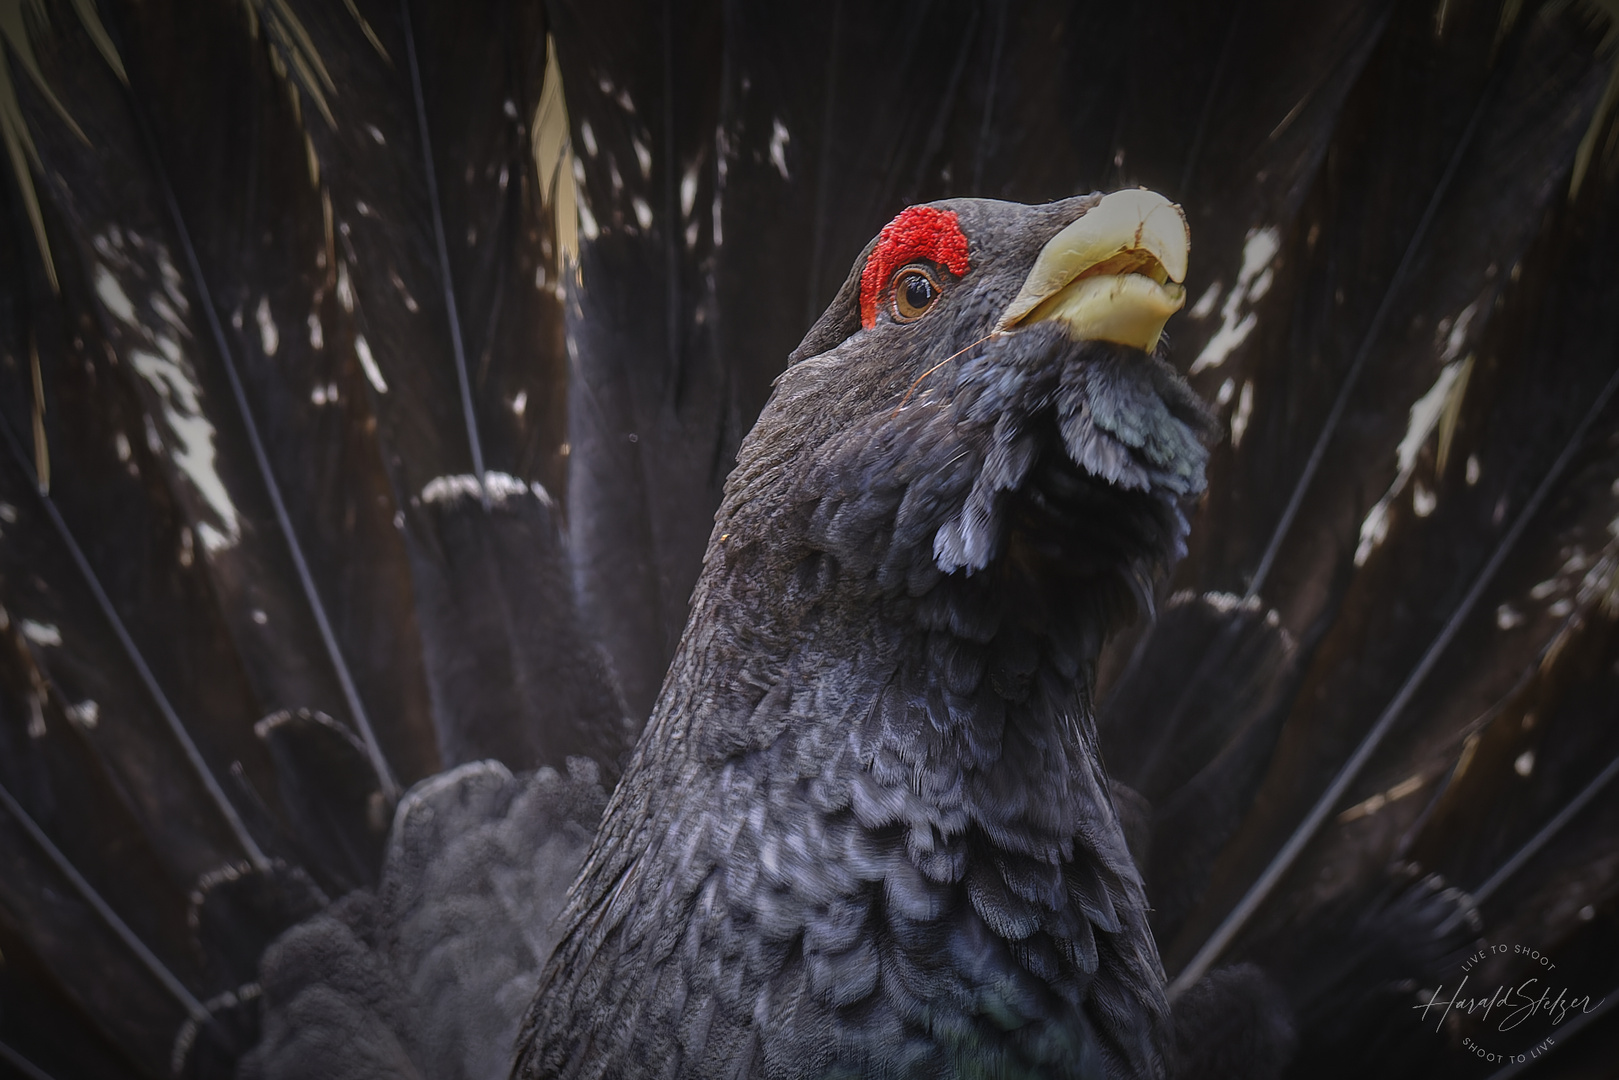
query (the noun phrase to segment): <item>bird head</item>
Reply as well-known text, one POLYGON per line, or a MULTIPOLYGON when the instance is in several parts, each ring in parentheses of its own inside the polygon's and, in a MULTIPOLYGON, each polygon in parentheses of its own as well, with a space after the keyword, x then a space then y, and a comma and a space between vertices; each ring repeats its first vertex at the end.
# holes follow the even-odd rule
POLYGON ((963 199, 906 208, 868 244, 836 299, 793 356, 795 360, 813 355, 863 329, 870 343, 895 355, 928 350, 957 335, 1001 335, 1045 322, 1059 323, 1074 340, 1108 341, 1153 352, 1168 318, 1182 307, 1190 236, 1182 210, 1159 194, 1139 188, 1034 206, 989 200, 963 199))
POLYGON ((738 497, 816 507, 811 531, 845 562, 871 560, 887 586, 905 578, 914 594, 931 574, 982 571, 1012 544, 1046 552, 1069 569, 1112 573, 1141 593, 1153 570, 1181 554, 1186 527, 1178 502, 1203 490, 1207 410, 1183 379, 1157 355, 1166 321, 1182 306, 1190 236, 1180 208, 1154 192, 1137 189, 1031 205, 968 198, 906 208, 867 245, 832 304, 795 351, 769 406, 740 456, 730 508, 745 514, 738 497), (760 464, 793 461, 794 489, 770 484, 760 464))

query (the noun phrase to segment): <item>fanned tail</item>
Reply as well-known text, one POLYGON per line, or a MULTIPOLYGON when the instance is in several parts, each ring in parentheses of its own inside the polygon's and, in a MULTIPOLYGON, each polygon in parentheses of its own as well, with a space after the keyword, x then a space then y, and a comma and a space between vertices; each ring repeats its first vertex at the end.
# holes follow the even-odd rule
MULTIPOLYGON (((1169 354, 1216 409, 1223 429, 1184 559, 1157 616, 1104 656, 1100 730, 1181 1009, 1185 1074, 1476 1075, 1475 1030, 1420 1011, 1485 944, 1537 950, 1590 1006, 1502 1075, 1599 1072, 1614 1055, 1619 736, 1611 722, 1619 646, 1619 409, 1613 21, 1593 4, 1171 2, 1156 8, 954 0, 913 8, 626 5, 269 0, 205 6, 77 0, 7 8, 0 106, 9 155, 0 317, 0 1064, 24 1075, 228 1075, 244 1053, 261 1076, 301 1075, 328 1050, 417 1075, 454 1075, 500 1034, 528 970, 488 970, 489 1024, 440 1029, 468 1015, 425 945, 457 916, 497 926, 486 943, 454 924, 444 947, 482 963, 526 919, 460 893, 394 825, 401 810, 467 793, 465 828, 422 843, 458 867, 505 873, 477 847, 569 838, 523 871, 540 892, 566 879, 597 797, 585 774, 524 771, 589 757, 609 784, 657 692, 736 445, 859 246, 905 203, 966 194, 1034 201, 1141 183, 1181 202, 1197 244, 1169 354), (1200 1054, 1201 1038, 1240 1014, 1265 1038, 1200 1054), (540 788, 570 792, 579 814, 511 816, 540 788), (385 1001, 324 978, 323 957, 396 995, 385 1001), (366 937, 409 925, 401 952, 366 937), (338 1013, 366 1037, 340 1047, 338 1013)), ((1467 969, 1474 986, 1513 980, 1514 954, 1467 969)))
POLYGON ((4 993, 0 1030, 8 1066, 53 1075, 225 1075, 260 1036, 259 955, 276 936, 357 887, 377 885, 394 805, 409 785, 447 765, 494 756, 519 770, 587 755, 611 776, 636 733, 610 662, 577 611, 565 535, 567 436, 560 249, 534 163, 530 128, 545 78, 545 19, 537 6, 493 2, 448 12, 411 5, 270 2, 229 6, 25 4, 6 16, 5 47, 25 61, 5 86, 17 184, 7 185, 0 399, 0 823, 4 993))

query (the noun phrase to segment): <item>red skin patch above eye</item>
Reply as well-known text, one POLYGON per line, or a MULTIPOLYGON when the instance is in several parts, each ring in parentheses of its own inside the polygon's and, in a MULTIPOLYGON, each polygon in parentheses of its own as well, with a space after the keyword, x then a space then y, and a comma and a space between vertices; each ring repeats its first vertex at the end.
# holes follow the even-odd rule
POLYGON ((878 303, 893 271, 911 262, 921 259, 930 260, 942 266, 957 278, 963 276, 969 268, 967 240, 961 229, 955 212, 924 206, 916 206, 905 209, 883 229, 862 271, 860 305, 862 326, 868 330, 875 325, 878 303))

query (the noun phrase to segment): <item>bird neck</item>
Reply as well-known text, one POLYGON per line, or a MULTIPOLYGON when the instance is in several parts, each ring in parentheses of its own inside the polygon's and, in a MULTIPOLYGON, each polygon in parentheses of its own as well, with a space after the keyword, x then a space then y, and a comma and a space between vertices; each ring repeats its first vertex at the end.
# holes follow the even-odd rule
MULTIPOLYGON (((1130 600, 1132 564, 1105 557, 1113 536, 1088 553, 1049 543, 1046 499, 1010 500, 998 556, 976 572, 942 572, 926 547, 904 548, 903 492, 842 515, 802 492, 747 499, 745 463, 717 523, 685 635, 646 733, 617 792, 575 895, 574 924, 551 967, 552 993, 591 994, 597 1010, 663 1017, 649 1031, 679 1032, 705 1009, 704 1025, 733 1025, 722 1041, 758 1040, 760 1055, 835 1053, 825 1067, 888 1068, 898 1052, 932 1054, 942 1076, 969 1062, 1010 1075, 1092 1075, 1102 1064, 1130 1075, 1156 1075, 1163 1016, 1162 973, 1144 915, 1145 903, 1095 748, 1090 697, 1095 659, 1109 623, 1130 600), (791 1000, 790 1018, 761 1024, 758 1010, 791 1000), (678 1006, 654 998, 666 983, 681 987, 678 1006)), ((658 1035, 632 1051, 657 1055, 658 1035)))

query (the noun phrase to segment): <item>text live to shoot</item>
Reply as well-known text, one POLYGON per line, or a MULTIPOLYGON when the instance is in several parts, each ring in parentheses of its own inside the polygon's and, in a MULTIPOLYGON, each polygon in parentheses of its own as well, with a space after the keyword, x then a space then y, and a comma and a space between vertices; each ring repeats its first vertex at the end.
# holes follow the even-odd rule
POLYGON ((1437 1032, 1452 1015, 1470 1017, 1481 1035, 1499 1033, 1532 1045, 1509 1051, 1498 1045, 1487 1045, 1469 1034, 1462 1038, 1462 1047, 1483 1061, 1499 1063, 1522 1062, 1541 1055, 1556 1044, 1556 1030, 1565 1019, 1598 1009, 1605 999, 1592 1000, 1589 994, 1577 993, 1569 986, 1558 986, 1552 975, 1557 966, 1549 956, 1528 945, 1487 943, 1461 963, 1458 983, 1451 987, 1442 985, 1426 993, 1427 1002, 1413 1006, 1425 1021, 1434 1021, 1437 1032), (1502 983, 1488 991, 1468 989, 1469 977, 1480 964, 1502 958, 1531 975, 1512 984, 1502 983))

